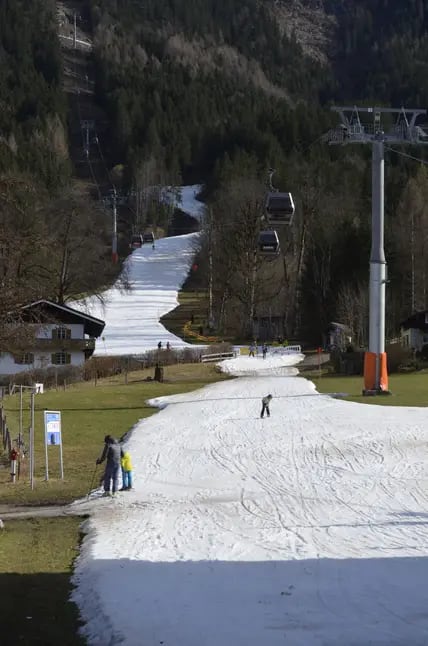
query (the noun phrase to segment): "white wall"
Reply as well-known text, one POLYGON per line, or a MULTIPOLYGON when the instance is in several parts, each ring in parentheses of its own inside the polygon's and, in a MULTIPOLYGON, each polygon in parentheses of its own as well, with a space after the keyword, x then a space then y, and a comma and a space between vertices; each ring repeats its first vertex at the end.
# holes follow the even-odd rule
POLYGON ((42 352, 34 351, 34 364, 16 364, 12 355, 8 353, 0 353, 0 375, 11 375, 23 372, 29 372, 35 369, 44 369, 54 367, 60 369, 69 366, 80 366, 84 364, 85 360, 84 351, 71 351, 71 363, 64 365, 56 365, 51 364, 51 351, 47 352, 42 352))
POLYGON ((411 328, 412 329, 402 330, 401 338, 401 342, 403 347, 410 348, 420 351, 424 345, 428 344, 428 333, 424 333, 420 330, 411 328))
POLYGON ((84 324, 47 324, 39 327, 36 334, 36 338, 45 339, 52 339, 52 330, 59 327, 63 327, 71 330, 71 339, 84 339, 84 324))

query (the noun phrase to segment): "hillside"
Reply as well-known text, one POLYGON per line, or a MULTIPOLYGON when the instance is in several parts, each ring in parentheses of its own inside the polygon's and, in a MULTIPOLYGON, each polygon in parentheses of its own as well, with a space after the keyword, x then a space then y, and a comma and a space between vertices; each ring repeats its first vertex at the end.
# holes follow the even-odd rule
MULTIPOLYGON (((76 84, 71 55, 61 52, 57 36, 61 31, 53 2, 43 3, 43 10, 30 9, 21 3, 2 2, 3 87, 11 86, 11 108, 2 112, 0 163, 3 171, 31 173, 51 194, 63 185, 86 185, 84 198, 90 209, 114 184, 123 195, 130 195, 127 212, 119 213, 120 226, 127 232, 154 224, 166 229, 171 213, 162 211, 152 187, 202 181, 217 226, 228 234, 210 237, 213 253, 212 275, 216 324, 236 326, 235 319, 272 316, 283 321, 287 335, 320 342, 320 334, 330 320, 341 319, 355 329, 359 342, 366 342, 366 295, 370 220, 370 178, 369 151, 357 146, 331 150, 321 137, 336 122, 329 105, 339 102, 422 106, 427 104, 428 0, 190 0, 144 0, 84 0, 56 4, 56 9, 68 5, 66 27, 71 30, 74 9, 82 38, 89 37, 94 47, 87 53, 76 84), (256 230, 244 235, 241 215, 253 198, 262 200, 269 166, 276 169, 275 184, 293 191, 297 209, 293 230, 279 232, 282 254, 277 261, 259 264, 255 283, 249 288, 247 259, 256 230), (95 120, 95 130, 87 133, 92 173, 81 143, 81 119, 95 120), (254 304, 248 311, 247 287, 254 304), (232 264, 224 262, 225 244, 232 264), (19 15, 26 28, 17 29, 19 15), (86 112, 82 118, 78 113, 78 103, 86 112), (20 83, 11 82, 13 69, 20 83)), ((424 285, 427 263, 425 173, 413 162, 390 153, 386 162, 387 249, 391 282, 388 291, 388 334, 393 336, 412 306, 427 307, 424 285), (414 216, 412 233, 408 231, 409 202, 414 216)), ((208 285, 207 245, 200 258, 200 283, 208 285)), ((107 218, 104 227, 108 239, 111 225, 107 218)))
POLYGON ((104 215, 97 205, 87 199, 72 180, 68 126, 68 103, 64 92, 63 61, 57 30, 56 3, 52 0, 35 0, 31 3, 20 0, 5 0, 0 7, 0 100, 2 108, 0 119, 0 269, 1 282, 0 303, 0 348, 11 343, 19 344, 19 334, 8 326, 10 316, 17 306, 42 296, 62 303, 73 295, 88 291, 95 292, 115 276, 111 268, 108 232, 104 215))
POLYGON ((66 107, 61 85, 62 79, 60 49, 56 33, 55 12, 55 2, 50 0, 28 4, 22 0, 4 0, 0 6, 0 172, 23 171, 39 176, 49 188, 63 183, 69 173, 66 126, 66 107))

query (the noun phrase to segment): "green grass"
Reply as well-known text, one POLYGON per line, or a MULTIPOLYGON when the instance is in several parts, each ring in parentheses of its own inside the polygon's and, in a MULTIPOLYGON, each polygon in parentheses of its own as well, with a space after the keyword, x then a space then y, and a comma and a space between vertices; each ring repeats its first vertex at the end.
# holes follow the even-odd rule
POLYGON ((312 373, 303 373, 303 376, 312 380, 315 384, 318 391, 324 393, 348 393, 346 399, 363 404, 394 406, 407 406, 424 407, 428 406, 428 373, 422 372, 407 374, 394 374, 389 376, 389 388, 392 394, 391 396, 384 395, 372 397, 362 395, 363 383, 363 378, 358 376, 324 376, 318 377, 315 371, 312 373))
POLYGON ((5 521, 6 528, 0 534, 0 582, 1 618, 0 633, 1 643, 5 646, 19 645, 44 646, 83 646, 86 641, 78 636, 79 620, 77 607, 69 601, 71 590, 70 576, 79 545, 79 525, 81 520, 74 518, 5 521))
MULTIPOLYGON (((167 381, 163 383, 144 381, 148 375, 153 376, 154 369, 129 374, 126 386, 123 375, 105 380, 98 380, 97 385, 92 382, 86 382, 70 386, 65 390, 52 390, 36 396, 35 425, 35 488, 31 492, 28 479, 28 461, 23 465, 20 479, 16 484, 9 483, 9 471, 7 466, 0 470, 0 503, 31 504, 55 504, 65 503, 87 494, 95 467, 95 462, 103 447, 103 438, 108 433, 120 438, 139 420, 156 413, 158 409, 147 406, 146 400, 155 397, 193 391, 207 384, 227 378, 214 370, 214 366, 197 363, 165 367, 164 377, 167 381), (60 410, 62 414, 64 481, 59 479, 59 450, 55 447, 49 447, 49 481, 45 482, 43 430, 43 409, 60 410)), ((16 437, 19 426, 19 396, 5 397, 4 404, 12 437, 16 437)), ((25 396, 24 430, 29 428, 29 395, 25 396)))

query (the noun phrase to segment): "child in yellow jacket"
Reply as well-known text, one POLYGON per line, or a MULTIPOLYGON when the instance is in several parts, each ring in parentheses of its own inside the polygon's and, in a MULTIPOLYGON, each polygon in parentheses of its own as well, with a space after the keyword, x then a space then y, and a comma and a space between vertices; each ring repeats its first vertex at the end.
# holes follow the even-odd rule
POLYGON ((121 491, 128 491, 132 489, 133 480, 132 467, 131 457, 129 451, 124 451, 121 458, 122 478, 122 487, 121 491))

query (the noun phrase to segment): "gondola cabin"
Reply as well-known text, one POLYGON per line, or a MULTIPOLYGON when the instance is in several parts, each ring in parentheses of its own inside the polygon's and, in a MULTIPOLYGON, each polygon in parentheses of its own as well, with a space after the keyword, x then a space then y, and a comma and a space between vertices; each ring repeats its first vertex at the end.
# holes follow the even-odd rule
POLYGON ((264 256, 269 257, 275 257, 279 252, 280 247, 279 243, 279 239, 276 230, 267 230, 265 231, 261 231, 259 235, 258 246, 259 253, 264 256))
POLYGON ((291 193, 271 192, 267 195, 266 206, 266 213, 269 219, 270 223, 280 225, 291 225, 295 210, 294 202, 291 193))
POLYGON ((150 233, 145 233, 143 236, 143 244, 153 244, 155 241, 154 235, 151 231, 150 233))
POLYGON ((130 245, 129 245, 131 249, 135 249, 141 247, 143 243, 143 236, 140 234, 134 234, 131 239, 130 245))

